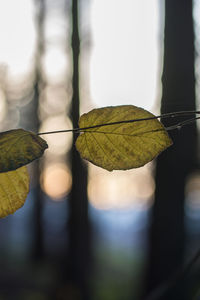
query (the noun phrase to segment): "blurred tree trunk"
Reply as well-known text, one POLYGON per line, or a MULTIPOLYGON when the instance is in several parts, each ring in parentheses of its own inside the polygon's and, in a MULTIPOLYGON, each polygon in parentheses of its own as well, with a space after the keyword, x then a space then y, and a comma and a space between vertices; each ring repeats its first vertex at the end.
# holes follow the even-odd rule
MULTIPOLYGON (((155 179, 156 180, 155 201, 152 211, 152 223, 150 235, 150 239, 147 276, 147 284, 145 294, 147 295, 153 290, 169 280, 176 272, 182 268, 183 263, 185 238, 184 225, 184 191, 186 178, 196 164, 197 152, 197 136, 196 123, 175 131, 169 132, 175 144, 160 155, 157 160, 155 179)), ((163 92, 161 104, 161 112, 164 113, 176 111, 195 110, 195 89, 194 66, 194 39, 192 9, 192 0, 165 0, 165 27, 164 50, 164 64, 162 80, 163 88, 163 92)), ((184 284, 179 291, 175 291, 171 294, 167 296, 159 297, 159 299, 189 299, 186 294, 184 284)), ((184 118, 177 118, 174 120, 163 120, 164 126, 169 126, 183 119, 184 118)))
MULTIPOLYGON (((87 170, 81 159, 79 154, 75 149, 76 134, 73 135, 73 145, 71 151, 71 155, 72 187, 69 199, 69 236, 68 271, 68 280, 79 295, 76 299, 89 299, 88 287, 87 285, 90 261, 90 229, 88 217, 87 179, 87 170)), ((80 43, 78 23, 79 19, 78 10, 78 0, 72 0, 72 43, 73 65, 73 76, 72 80, 73 94, 71 108, 71 116, 74 129, 78 127, 80 99, 79 98, 79 61, 80 43)))
MULTIPOLYGON (((32 116, 34 120, 33 123, 35 133, 39 131, 39 125, 38 111, 40 91, 42 83, 41 72, 41 57, 44 51, 44 27, 45 5, 45 0, 35 0, 36 16, 37 45, 35 57, 35 73, 34 96, 34 107, 32 116)), ((34 232, 33 237, 33 249, 32 247, 33 252, 32 254, 34 259, 42 259, 44 254, 43 239, 42 213, 43 203, 42 194, 40 184, 40 162, 36 161, 33 165, 34 183, 34 188, 33 192, 34 196, 33 221, 33 228, 34 232)))

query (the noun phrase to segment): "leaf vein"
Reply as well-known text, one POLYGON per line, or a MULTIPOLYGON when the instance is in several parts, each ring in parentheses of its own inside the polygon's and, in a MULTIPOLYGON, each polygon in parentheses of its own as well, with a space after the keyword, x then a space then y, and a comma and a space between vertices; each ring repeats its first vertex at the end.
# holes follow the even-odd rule
POLYGON ((92 132, 91 135, 95 141, 97 145, 102 151, 107 158, 108 159, 112 161, 112 165, 114 163, 113 159, 110 158, 107 154, 105 150, 95 137, 92 132))

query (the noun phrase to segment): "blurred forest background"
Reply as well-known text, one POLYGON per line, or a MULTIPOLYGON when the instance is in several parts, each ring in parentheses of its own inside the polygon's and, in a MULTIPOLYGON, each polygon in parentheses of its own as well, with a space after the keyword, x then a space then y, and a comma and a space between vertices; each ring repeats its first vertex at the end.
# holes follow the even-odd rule
MULTIPOLYGON (((79 300, 180 299, 198 299, 198 289, 200 282, 200 268, 197 261, 188 274, 174 283, 173 278, 193 256, 200 247, 200 176, 198 154, 198 123, 170 133, 175 144, 160 156, 156 161, 136 170, 107 172, 81 160, 73 145, 76 137, 69 133, 63 133, 44 136, 50 146, 43 158, 29 166, 31 181, 30 192, 23 208, 12 215, 0 220, 0 299, 31 300, 56 299, 79 300)), ((169 112, 200 109, 200 0, 182 0, 70 0, 9 0, 0 2, 0 131, 16 128, 22 128, 36 132, 50 131, 77 127, 79 115, 96 107, 125 104, 131 104, 145 108, 156 114, 169 112)), ((182 118, 164 121, 166 126, 176 123, 182 118)))

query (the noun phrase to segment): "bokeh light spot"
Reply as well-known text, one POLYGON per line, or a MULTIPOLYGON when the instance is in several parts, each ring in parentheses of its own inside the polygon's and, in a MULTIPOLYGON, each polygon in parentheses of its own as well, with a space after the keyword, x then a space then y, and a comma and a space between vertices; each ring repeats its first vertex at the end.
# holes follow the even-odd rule
MULTIPOLYGON (((48 152, 53 154, 60 155, 64 154, 70 149, 72 142, 72 134, 73 133, 70 132, 66 133, 57 133, 46 135, 44 137, 48 144, 49 145, 48 152)), ((42 123, 40 130, 40 132, 46 132, 60 130, 71 129, 72 125, 70 120, 67 116, 63 115, 56 115, 58 116, 53 116, 48 118, 43 122, 42 123)))
POLYGON ((6 100, 4 92, 0 89, 0 122, 3 121, 4 118, 6 114, 7 108, 6 100))
POLYGON ((49 164, 47 167, 46 166, 42 172, 41 177, 41 185, 44 192, 50 197, 54 200, 57 201, 62 200, 69 192, 71 188, 72 181, 71 174, 69 170, 66 165, 57 163, 53 164, 49 164))
POLYGON ((148 164, 141 168, 130 170, 125 171, 127 172, 117 171, 109 172, 97 167, 90 165, 89 169, 89 173, 88 194, 90 203, 97 209, 126 209, 135 205, 144 205, 148 206, 151 205, 155 187, 155 185, 150 166, 150 164, 148 164))

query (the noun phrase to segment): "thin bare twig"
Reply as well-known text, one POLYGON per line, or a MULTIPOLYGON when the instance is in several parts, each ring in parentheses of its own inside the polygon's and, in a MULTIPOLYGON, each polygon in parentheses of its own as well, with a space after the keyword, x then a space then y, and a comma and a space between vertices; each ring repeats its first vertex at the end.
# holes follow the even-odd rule
MULTIPOLYGON (((200 114, 200 111, 182 111, 180 112, 175 112, 163 114, 161 115, 144 118, 135 119, 118 121, 114 122, 99 124, 81 128, 77 128, 60 130, 44 132, 40 132, 36 134, 39 135, 44 135, 58 133, 62 133, 73 132, 77 133, 87 131, 88 129, 92 129, 102 127, 120 124, 133 123, 137 122, 146 121, 162 118, 162 119, 167 118, 174 118, 180 116, 185 117, 190 115, 199 114, 200 114)), ((179 129, 184 126, 194 122, 199 119, 200 119, 200 117, 195 117, 190 119, 189 119, 179 123, 165 128, 165 130, 169 131, 170 130, 179 129)))

